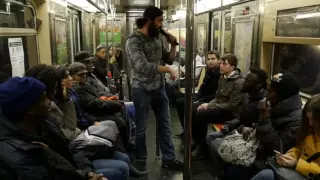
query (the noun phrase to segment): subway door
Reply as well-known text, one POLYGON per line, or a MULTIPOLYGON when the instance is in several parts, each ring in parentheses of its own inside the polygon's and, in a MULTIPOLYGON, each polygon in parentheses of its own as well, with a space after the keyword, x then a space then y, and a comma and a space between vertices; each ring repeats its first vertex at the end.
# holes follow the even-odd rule
POLYGON ((238 67, 244 75, 249 71, 251 66, 255 66, 257 57, 257 47, 259 19, 259 15, 257 7, 257 2, 256 1, 247 3, 232 7, 232 15, 233 13, 232 26, 232 53, 235 54, 238 59, 238 67))

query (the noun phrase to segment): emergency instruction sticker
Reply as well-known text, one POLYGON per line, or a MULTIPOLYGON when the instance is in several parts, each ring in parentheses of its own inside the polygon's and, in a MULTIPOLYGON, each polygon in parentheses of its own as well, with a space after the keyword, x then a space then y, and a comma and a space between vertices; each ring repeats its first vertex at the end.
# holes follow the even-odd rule
POLYGON ((12 69, 12 77, 18 76, 22 77, 25 71, 24 58, 24 54, 22 38, 9 38, 8 41, 9 50, 10 58, 12 69))

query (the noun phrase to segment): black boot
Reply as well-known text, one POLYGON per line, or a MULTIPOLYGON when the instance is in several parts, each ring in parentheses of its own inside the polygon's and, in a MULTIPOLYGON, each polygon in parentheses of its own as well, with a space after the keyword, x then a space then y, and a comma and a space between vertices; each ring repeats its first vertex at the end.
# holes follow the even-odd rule
POLYGON ((162 161, 162 168, 167 168, 173 170, 182 171, 184 169, 184 165, 183 162, 180 161, 176 159, 175 160, 169 161, 162 161))
POLYGON ((129 168, 130 172, 130 176, 134 177, 138 177, 147 175, 149 173, 146 171, 140 171, 137 169, 132 165, 131 164, 129 168))

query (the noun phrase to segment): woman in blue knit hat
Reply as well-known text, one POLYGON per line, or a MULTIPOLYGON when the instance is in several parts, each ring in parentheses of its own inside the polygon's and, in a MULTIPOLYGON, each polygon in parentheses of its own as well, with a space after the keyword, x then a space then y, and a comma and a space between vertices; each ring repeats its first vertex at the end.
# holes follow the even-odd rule
POLYGON ((93 172, 91 163, 79 153, 71 155, 70 151, 63 151, 63 149, 68 149, 63 137, 59 132, 59 128, 54 125, 54 123, 46 120, 49 110, 49 106, 50 102, 47 98, 46 93, 46 86, 36 79, 28 77, 16 77, 8 80, 0 85, 0 152, 0 179, 30 179, 34 180, 51 179, 75 179, 79 180, 96 179, 106 179, 93 172), (51 139, 45 138, 49 136, 51 139))

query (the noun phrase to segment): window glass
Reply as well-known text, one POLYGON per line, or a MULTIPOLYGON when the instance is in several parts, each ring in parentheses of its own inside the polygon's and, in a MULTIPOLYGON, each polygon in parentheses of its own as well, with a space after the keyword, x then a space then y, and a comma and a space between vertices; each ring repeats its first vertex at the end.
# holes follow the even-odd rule
POLYGON ((1 56, 0 67, 1 76, 0 78, 3 78, 3 76, 6 76, 7 78, 12 77, 12 69, 8 43, 9 39, 10 38, 21 38, 22 40, 24 56, 24 70, 26 70, 30 67, 37 64, 38 62, 37 52, 36 47, 36 38, 35 36, 31 36, 11 37, 6 37, 8 36, 4 37, 0 37, 0 58, 1 56))
POLYGON ((84 17, 83 24, 84 42, 83 40, 84 44, 84 50, 89 52, 93 53, 93 26, 92 22, 91 17, 87 12, 84 17))
POLYGON ((212 46, 211 48, 215 50, 220 50, 219 42, 220 40, 220 18, 218 16, 214 16, 212 22, 212 46))
POLYGON ((312 37, 319 38, 320 36, 320 15, 319 6, 308 6, 310 7, 305 7, 293 9, 285 10, 278 11, 277 23, 276 28, 276 36, 291 37, 312 37))
POLYGON ((231 46, 232 32, 231 28, 232 24, 231 23, 231 13, 226 13, 224 19, 224 46, 223 53, 221 54, 226 54, 231 52, 231 46))
POLYGON ((251 63, 252 53, 253 34, 254 32, 254 21, 249 20, 245 21, 243 20, 239 22, 236 22, 234 25, 235 32, 234 35, 234 47, 233 51, 239 61, 238 66, 239 69, 245 74, 249 71, 251 63))
POLYGON ((66 27, 67 29, 67 24, 65 20, 56 18, 55 21, 55 41, 56 51, 54 52, 52 52, 54 56, 53 61, 54 62, 61 65, 61 64, 65 64, 68 63, 68 51, 67 38, 67 34, 66 27))
POLYGON ((32 9, 28 7, 23 6, 19 4, 11 3, 5 1, 1 1, 0 4, 0 27, 13 28, 35 28, 34 21, 34 15, 32 9))
POLYGON ((273 67, 273 74, 285 71, 291 72, 293 74, 299 79, 301 87, 301 92, 311 95, 315 94, 320 93, 320 45, 309 45, 287 44, 275 44, 274 58, 273 67))

